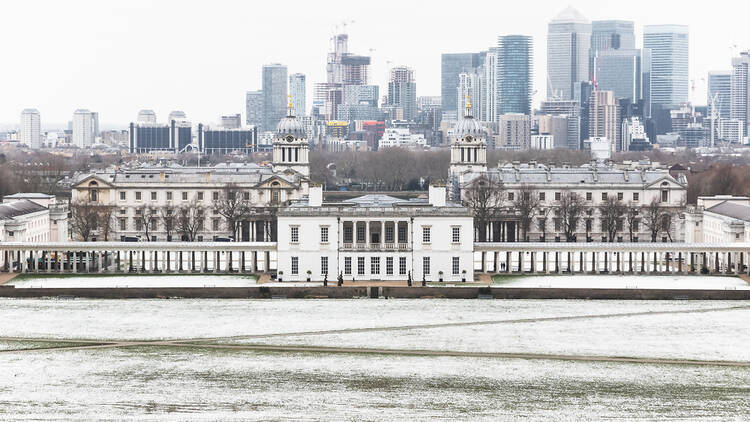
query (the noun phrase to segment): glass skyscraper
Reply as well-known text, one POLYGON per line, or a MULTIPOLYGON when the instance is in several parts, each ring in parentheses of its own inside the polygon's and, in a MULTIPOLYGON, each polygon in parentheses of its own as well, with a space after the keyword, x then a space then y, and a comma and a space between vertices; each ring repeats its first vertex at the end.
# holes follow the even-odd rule
POLYGON ((299 116, 300 117, 306 115, 306 76, 300 73, 296 73, 289 76, 289 88, 295 116, 299 116))
POLYGON ((592 21, 591 43, 590 48, 592 52, 599 51, 626 49, 635 49, 635 44, 634 23, 631 21, 617 20, 604 20, 600 21, 592 21))
POLYGON ((580 101, 580 82, 589 81, 589 51, 591 39, 591 23, 575 9, 568 7, 551 21, 548 26, 547 63, 548 74, 547 87, 547 97, 551 100, 575 100, 580 101))
POLYGON ((263 131, 274 131, 280 120, 286 116, 287 104, 287 66, 279 64, 272 64, 268 65, 264 65, 262 69, 263 112, 263 131))
MULTIPOLYGON (((450 114, 455 113, 458 108, 457 95, 457 89, 459 85, 459 75, 462 73, 473 72, 483 64, 486 53, 447 53, 442 55, 441 60, 441 99, 443 112, 450 114)), ((456 118, 459 116, 451 116, 456 118)))
POLYGON ((513 113, 519 113, 527 115, 531 114, 532 79, 533 69, 533 37, 520 35, 499 36, 496 52, 497 60, 496 78, 497 76, 496 88, 497 92, 496 97, 497 104, 496 111, 498 115, 513 113))
POLYGON ((651 50, 651 103, 664 109, 677 106, 688 102, 689 76, 689 35, 688 26, 684 25, 644 25, 643 47, 651 50))
POLYGON ((593 77, 599 90, 613 91, 618 99, 626 99, 632 104, 636 104, 643 100, 644 117, 649 117, 650 106, 649 89, 643 89, 650 81, 650 49, 626 49, 595 51, 593 77))
POLYGON ((710 112, 711 103, 716 95, 715 106, 716 117, 720 118, 729 119, 730 117, 731 98, 730 94, 731 90, 731 72, 727 71, 712 71, 708 73, 708 80, 707 103, 710 112))

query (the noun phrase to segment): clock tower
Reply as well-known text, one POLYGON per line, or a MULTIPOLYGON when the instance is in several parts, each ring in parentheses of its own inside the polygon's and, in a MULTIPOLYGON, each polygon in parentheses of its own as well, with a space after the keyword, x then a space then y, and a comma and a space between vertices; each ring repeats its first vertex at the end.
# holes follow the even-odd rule
MULTIPOLYGON (((471 103, 467 95, 466 100, 465 116, 455 124, 451 145, 450 184, 452 185, 451 194, 454 199, 458 199, 458 193, 461 186, 464 182, 465 175, 475 173, 483 174, 487 172, 487 160, 486 151, 487 147, 486 136, 486 131, 477 120, 474 119, 472 115, 471 103)), ((465 178, 470 181, 473 177, 465 178)))
POLYGON ((308 155, 309 151, 308 142, 304 128, 301 122, 295 117, 292 102, 290 97, 287 116, 280 121, 277 127, 276 134, 273 144, 273 165, 274 171, 294 170, 306 177, 310 176, 309 160, 308 155))

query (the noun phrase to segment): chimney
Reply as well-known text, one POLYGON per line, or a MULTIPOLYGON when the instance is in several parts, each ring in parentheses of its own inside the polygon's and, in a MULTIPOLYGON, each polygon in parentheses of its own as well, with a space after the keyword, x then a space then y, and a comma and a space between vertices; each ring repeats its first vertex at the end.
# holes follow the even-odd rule
POLYGON ((547 167, 546 172, 546 176, 547 182, 551 182, 551 168, 549 167, 547 167))
POLYGON ((165 182, 165 172, 163 171, 161 172, 160 173, 160 182, 165 182))
POLYGON ((446 197, 447 191, 445 185, 430 185, 428 193, 429 199, 429 204, 435 207, 442 207, 446 206, 446 197))
POLYGON ((309 188, 308 198, 308 202, 309 206, 319 207, 322 206, 323 198, 323 189, 321 185, 311 185, 309 188))
POLYGON ((211 180, 211 175, 210 171, 205 173, 205 180, 208 184, 211 180))
POLYGON ((629 182, 629 174, 628 169, 624 169, 623 173, 624 179, 625 182, 629 182))

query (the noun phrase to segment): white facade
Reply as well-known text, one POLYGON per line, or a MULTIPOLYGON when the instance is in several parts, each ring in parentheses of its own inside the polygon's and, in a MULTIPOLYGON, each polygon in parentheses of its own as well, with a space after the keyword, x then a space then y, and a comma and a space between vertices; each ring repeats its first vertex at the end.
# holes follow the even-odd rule
POLYGON ((429 200, 403 200, 383 195, 369 195, 337 203, 321 203, 322 195, 313 194, 320 187, 311 189, 310 200, 294 204, 282 210, 278 218, 278 261, 279 277, 284 281, 321 281, 325 278, 333 283, 340 274, 345 280, 406 280, 411 274, 412 280, 459 282, 464 279, 472 280, 473 274, 473 220, 469 210, 459 205, 445 201, 445 187, 431 188, 429 200))
POLYGON ((737 144, 743 144, 745 135, 744 130, 744 123, 738 119, 719 119, 718 124, 719 139, 722 141, 737 144))
POLYGON ((85 148, 92 145, 95 139, 93 113, 86 109, 77 109, 73 115, 72 144, 80 148, 85 148))
POLYGON ((395 147, 406 148, 424 148, 426 145, 426 141, 423 134, 411 134, 409 129, 405 128, 387 128, 379 142, 378 147, 381 148, 391 148, 395 147))
POLYGON ((156 113, 152 110, 146 109, 142 110, 140 110, 138 114, 137 121, 139 123, 156 123, 157 121, 156 113))
POLYGON ((40 115, 37 109, 24 109, 21 114, 19 141, 33 149, 37 149, 42 146, 41 137, 41 132, 40 115))
POLYGON ((531 138, 530 149, 545 150, 549 150, 554 149, 554 135, 532 135, 531 138))
POLYGON ((685 233, 685 241, 693 243, 719 243, 724 244, 729 243, 746 242, 750 241, 750 198, 723 195, 708 197, 699 197, 696 206, 686 212, 685 233))
POLYGON ((649 139, 639 118, 634 116, 629 119, 623 120, 622 133, 622 151, 626 151, 630 150, 630 146, 635 141, 642 141, 648 143, 649 139))

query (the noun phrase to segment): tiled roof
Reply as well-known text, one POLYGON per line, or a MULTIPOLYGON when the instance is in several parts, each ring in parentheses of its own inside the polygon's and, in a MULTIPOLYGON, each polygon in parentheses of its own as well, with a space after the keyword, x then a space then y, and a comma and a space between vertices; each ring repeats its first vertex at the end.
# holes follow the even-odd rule
POLYGON ((725 201, 707 209, 706 211, 725 216, 738 219, 743 221, 750 222, 750 206, 738 204, 736 203, 725 201))

